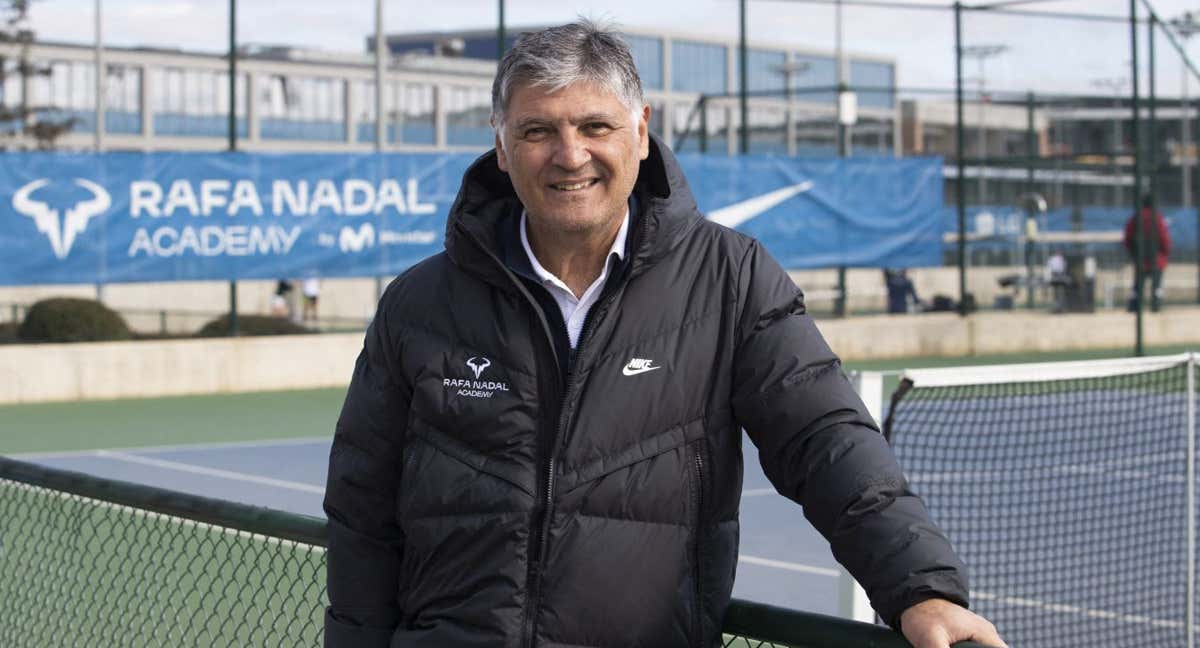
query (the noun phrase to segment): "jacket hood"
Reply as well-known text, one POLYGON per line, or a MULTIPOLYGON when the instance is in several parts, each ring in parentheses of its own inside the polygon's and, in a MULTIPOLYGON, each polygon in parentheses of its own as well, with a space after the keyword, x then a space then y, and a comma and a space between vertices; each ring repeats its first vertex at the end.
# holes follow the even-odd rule
MULTIPOLYGON (((632 272, 636 274, 674 249, 701 219, 692 194, 675 156, 657 136, 650 134, 649 156, 641 162, 634 190, 640 214, 633 236, 632 272)), ((495 149, 480 156, 467 170, 448 217, 445 244, 448 256, 456 263, 486 276, 495 276, 494 265, 488 256, 496 256, 501 246, 497 225, 503 216, 520 208, 520 202, 507 173, 499 169, 495 149)))

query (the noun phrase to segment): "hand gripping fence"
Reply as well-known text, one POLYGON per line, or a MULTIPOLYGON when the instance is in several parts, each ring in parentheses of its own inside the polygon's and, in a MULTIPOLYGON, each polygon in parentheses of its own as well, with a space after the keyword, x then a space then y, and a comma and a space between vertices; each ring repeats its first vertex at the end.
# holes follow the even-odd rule
MULTIPOLYGON (((7 648, 49 648, 59 646, 149 647, 320 647, 323 640, 326 535, 324 520, 63 471, 0 457, 0 646, 7 648)), ((854 646, 881 648, 903 648, 909 645, 899 635, 883 627, 734 600, 726 614, 724 648, 816 648, 854 646)), ((960 643, 955 648, 969 648, 975 644, 960 643)))

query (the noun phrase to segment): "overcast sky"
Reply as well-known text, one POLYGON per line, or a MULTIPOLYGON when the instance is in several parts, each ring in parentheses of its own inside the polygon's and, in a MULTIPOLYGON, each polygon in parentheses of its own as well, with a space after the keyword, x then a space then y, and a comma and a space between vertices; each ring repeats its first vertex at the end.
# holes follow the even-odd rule
MULTIPOLYGON (((969 11, 964 18, 965 45, 1005 45, 1008 50, 984 62, 983 75, 989 88, 1020 91, 1104 93, 1093 82, 1097 79, 1129 78, 1130 45, 1128 24, 1028 17, 969 11)), ((845 7, 844 39, 846 50, 896 59, 901 86, 944 87, 954 85, 952 11, 845 7)), ((734 0, 599 0, 587 3, 570 0, 508 0, 506 14, 508 27, 565 22, 579 15, 614 21, 627 27, 731 39, 738 35, 738 2, 734 0)), ((333 51, 363 52, 366 36, 373 32, 375 0, 238 0, 238 35, 240 43, 287 44, 333 51)), ((214 52, 227 48, 228 0, 103 0, 105 43, 124 46, 142 45, 214 52)), ((803 48, 833 49, 835 12, 831 6, 791 0, 753 0, 748 7, 750 40, 803 48)), ((496 28, 497 0, 444 0, 438 1, 384 0, 385 30, 390 32, 496 28)), ((32 29, 45 40, 92 43, 95 0, 35 0, 30 15, 32 29)), ((1034 11, 1127 15, 1129 0, 1051 0, 1021 6, 1034 11)), ((1158 89, 1163 94, 1179 94, 1182 67, 1165 38, 1158 37, 1158 89)), ((1173 19, 1188 10, 1200 12, 1200 0, 1152 0, 1158 14, 1173 19)), ((972 83, 979 75, 979 62, 968 60, 964 73, 972 83)), ((1200 37, 1187 45, 1190 57, 1200 58, 1200 37)), ((949 5, 949 0, 906 0, 906 4, 949 5)), ((1193 95, 1200 89, 1200 82, 1191 82, 1193 95)), ((1143 84, 1147 68, 1143 51, 1143 84)), ((1138 35, 1145 46, 1145 30, 1138 35)))

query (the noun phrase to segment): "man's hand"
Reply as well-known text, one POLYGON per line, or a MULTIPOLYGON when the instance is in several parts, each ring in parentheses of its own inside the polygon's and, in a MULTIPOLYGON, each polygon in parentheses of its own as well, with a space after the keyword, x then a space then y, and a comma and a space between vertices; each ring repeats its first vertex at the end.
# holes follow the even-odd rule
POLYGON ((985 619, 952 602, 942 599, 929 599, 910 607, 901 614, 900 622, 903 635, 916 648, 948 648, 955 642, 968 640, 999 648, 1007 648, 999 636, 994 626, 985 619))

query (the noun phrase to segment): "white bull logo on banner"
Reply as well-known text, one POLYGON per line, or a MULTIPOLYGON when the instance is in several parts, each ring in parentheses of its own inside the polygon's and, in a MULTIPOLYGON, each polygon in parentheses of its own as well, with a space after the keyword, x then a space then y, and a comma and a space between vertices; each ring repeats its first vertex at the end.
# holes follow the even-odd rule
POLYGON ((33 219, 38 230, 48 238, 54 253, 58 259, 65 259, 69 253, 77 236, 84 231, 92 218, 108 210, 111 205, 111 197, 104 188, 90 181, 77 178, 75 184, 91 192, 92 198, 77 203, 71 208, 66 210, 64 216, 60 221, 58 209, 53 209, 46 203, 35 200, 31 197, 34 192, 51 183, 46 179, 39 179, 25 185, 16 191, 12 199, 12 206, 18 212, 33 219))

